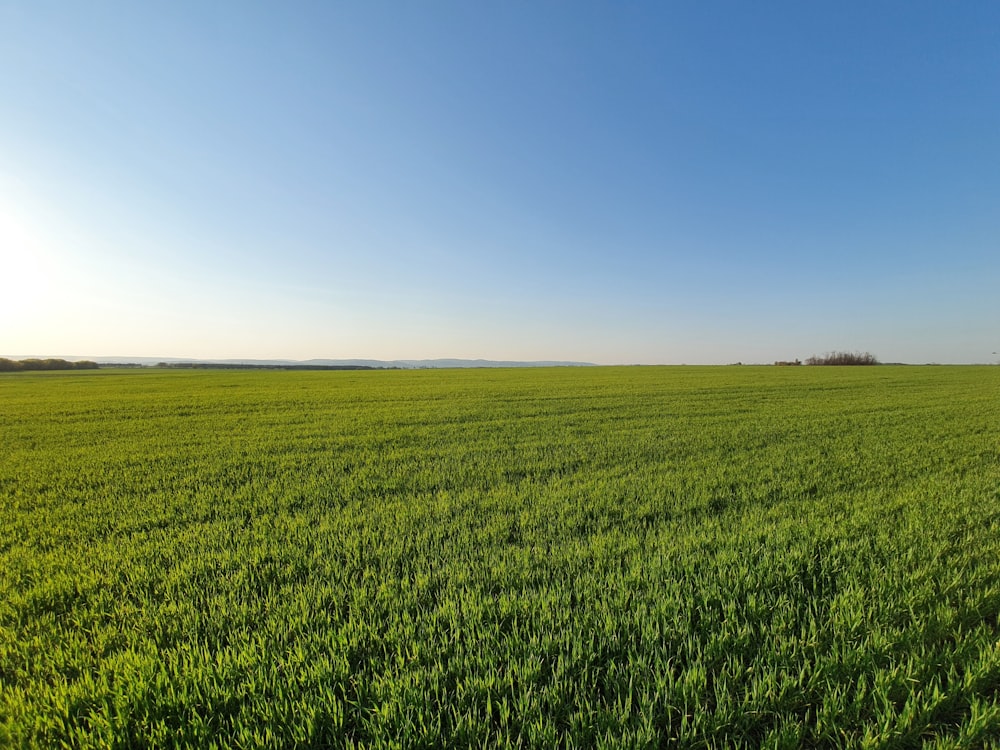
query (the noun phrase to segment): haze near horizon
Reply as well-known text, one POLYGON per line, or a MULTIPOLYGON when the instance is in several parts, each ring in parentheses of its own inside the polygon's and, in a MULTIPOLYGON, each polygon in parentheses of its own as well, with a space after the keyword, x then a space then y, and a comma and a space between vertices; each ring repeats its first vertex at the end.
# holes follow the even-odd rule
POLYGON ((766 362, 840 350, 873 351, 883 362, 990 362, 1000 348, 1000 6, 990 3, 705 4, 513 3, 72 3, 17 2, 0 5, 0 354, 282 359, 408 359, 573 360, 606 364, 766 362))

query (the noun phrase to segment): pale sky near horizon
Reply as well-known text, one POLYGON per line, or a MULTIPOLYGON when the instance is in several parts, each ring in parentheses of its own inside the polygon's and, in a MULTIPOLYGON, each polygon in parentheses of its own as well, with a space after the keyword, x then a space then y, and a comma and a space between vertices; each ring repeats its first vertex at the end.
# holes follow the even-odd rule
POLYGON ((471 358, 639 363, 770 362, 842 349, 872 352, 885 362, 992 362, 1000 349, 1000 4, 993 2, 629 2, 57 2, 0 0, 0 356, 146 356, 214 358, 471 358))

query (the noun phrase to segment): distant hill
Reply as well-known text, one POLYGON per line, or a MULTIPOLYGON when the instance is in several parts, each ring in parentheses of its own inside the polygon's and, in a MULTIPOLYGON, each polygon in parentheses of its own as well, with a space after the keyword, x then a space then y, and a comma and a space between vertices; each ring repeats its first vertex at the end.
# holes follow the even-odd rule
POLYGON ((98 357, 63 357, 68 360, 88 359, 104 366, 120 365, 125 366, 144 366, 151 367, 161 363, 174 366, 208 366, 212 365, 240 367, 280 368, 284 367, 307 368, 335 368, 413 369, 476 368, 553 367, 579 367, 594 366, 593 363, 569 361, 521 361, 447 358, 410 360, 342 359, 285 360, 281 359, 212 359, 118 356, 98 357))
POLYGON ((393 367, 405 369, 445 368, 492 368, 515 367, 557 367, 580 366, 593 366, 592 363, 565 361, 500 361, 480 359, 463 359, 444 358, 440 359, 382 361, 378 360, 307 360, 300 364, 337 365, 355 365, 375 367, 393 367))

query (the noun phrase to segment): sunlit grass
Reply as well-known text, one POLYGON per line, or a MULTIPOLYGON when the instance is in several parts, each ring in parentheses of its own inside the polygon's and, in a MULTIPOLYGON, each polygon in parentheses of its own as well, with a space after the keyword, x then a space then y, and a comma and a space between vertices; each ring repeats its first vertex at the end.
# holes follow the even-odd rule
POLYGON ((166 372, 14 374, 0 380, 0 746, 395 746, 979 747, 1000 738, 1000 368, 656 368, 384 372, 166 372))

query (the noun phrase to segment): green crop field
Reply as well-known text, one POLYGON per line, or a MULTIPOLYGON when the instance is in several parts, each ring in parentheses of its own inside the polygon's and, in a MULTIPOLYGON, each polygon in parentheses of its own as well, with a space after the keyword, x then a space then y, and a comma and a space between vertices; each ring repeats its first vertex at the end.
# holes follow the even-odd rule
POLYGON ((338 372, 110 371, 0 375, 0 747, 787 747, 974 748, 1000 745, 1000 367, 697 367, 338 372))

